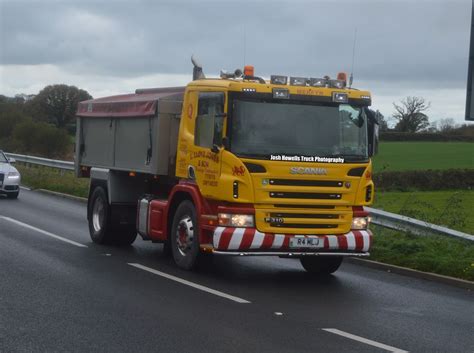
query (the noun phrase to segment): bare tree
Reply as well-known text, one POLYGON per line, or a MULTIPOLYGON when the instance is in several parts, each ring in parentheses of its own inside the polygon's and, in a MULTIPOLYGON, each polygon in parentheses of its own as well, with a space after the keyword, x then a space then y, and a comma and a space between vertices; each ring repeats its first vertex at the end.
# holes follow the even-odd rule
POLYGON ((430 108, 430 103, 425 102, 425 98, 413 96, 409 96, 402 100, 401 100, 399 104, 393 103, 395 110, 393 117, 397 122, 395 130, 402 132, 416 132, 424 129, 429 126, 428 116, 423 113, 430 108))
POLYGON ((449 132, 457 128, 458 127, 454 119, 452 118, 447 118, 443 119, 440 119, 438 124, 438 128, 440 132, 449 132))

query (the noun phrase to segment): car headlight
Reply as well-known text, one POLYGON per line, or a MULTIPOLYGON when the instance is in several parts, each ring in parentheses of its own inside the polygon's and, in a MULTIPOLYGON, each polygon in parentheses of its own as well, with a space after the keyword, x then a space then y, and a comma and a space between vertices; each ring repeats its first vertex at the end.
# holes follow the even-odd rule
POLYGON ((18 179, 20 178, 20 174, 17 172, 9 172, 7 175, 7 179, 13 180, 18 179))
POLYGON ((370 218, 368 217, 354 217, 352 221, 351 229, 356 230, 360 230, 367 229, 370 223, 370 218))
POLYGON ((243 214, 237 214, 219 213, 218 216, 218 223, 220 226, 241 227, 254 227, 254 217, 253 215, 243 214))

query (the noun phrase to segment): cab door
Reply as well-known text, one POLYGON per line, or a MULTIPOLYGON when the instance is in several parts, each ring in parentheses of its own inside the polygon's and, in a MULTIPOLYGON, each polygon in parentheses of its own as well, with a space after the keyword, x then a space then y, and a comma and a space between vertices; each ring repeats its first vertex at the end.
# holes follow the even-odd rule
POLYGON ((219 192, 219 181, 221 168, 222 140, 224 128, 225 110, 225 92, 206 91, 204 92, 192 92, 195 102, 197 99, 197 108, 194 113, 192 119, 194 122, 194 140, 190 149, 187 154, 188 176, 191 179, 195 179, 203 196, 210 198, 218 198, 219 192))

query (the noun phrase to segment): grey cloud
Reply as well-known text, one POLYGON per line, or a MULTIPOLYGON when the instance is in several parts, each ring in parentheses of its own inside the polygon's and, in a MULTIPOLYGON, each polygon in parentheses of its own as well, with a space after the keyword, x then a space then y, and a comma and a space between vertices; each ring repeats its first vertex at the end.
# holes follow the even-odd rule
POLYGON ((364 1, 335 2, 283 1, 235 2, 213 1, 209 2, 85 1, 1 2, 1 64, 55 64, 73 71, 120 77, 130 77, 155 73, 187 73, 191 71, 189 57, 194 52, 204 65, 206 72, 217 72, 222 68, 232 69, 243 66, 244 54, 247 62, 255 65, 257 75, 268 76, 274 73, 317 76, 351 70, 353 34, 356 27, 358 32, 355 67, 356 78, 367 80, 414 81, 425 82, 433 87, 441 83, 457 87, 465 85, 468 56, 471 2, 467 0, 459 1, 364 1))

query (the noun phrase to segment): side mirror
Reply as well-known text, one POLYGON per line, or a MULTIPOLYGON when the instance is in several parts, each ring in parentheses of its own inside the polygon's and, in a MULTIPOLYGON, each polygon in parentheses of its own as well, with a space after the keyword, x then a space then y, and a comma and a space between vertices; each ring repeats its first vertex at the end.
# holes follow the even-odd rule
POLYGON ((14 158, 10 157, 9 159, 9 163, 16 163, 16 160, 14 158))
POLYGON ((222 139, 222 144, 224 148, 224 149, 229 150, 230 150, 230 145, 229 138, 226 136, 225 135, 222 139))
POLYGON ((379 125, 377 119, 374 112, 366 107, 365 112, 367 117, 368 147, 368 154, 370 158, 378 153, 379 133, 379 125))

